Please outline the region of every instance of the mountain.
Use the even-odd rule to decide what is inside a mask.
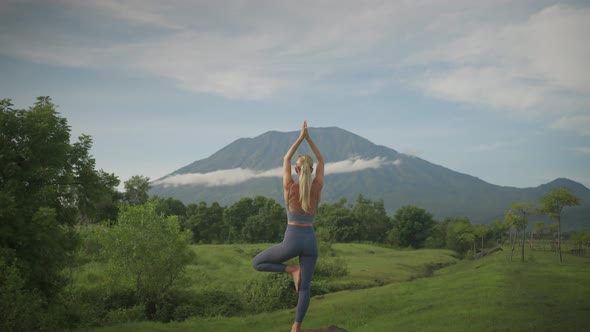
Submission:
[[[390,214],[403,205],[412,204],[426,209],[438,219],[449,217],[468,217],[474,223],[488,223],[502,218],[512,202],[529,202],[537,204],[540,197],[549,190],[560,187],[570,187],[582,201],[582,205],[565,209],[563,230],[586,228],[590,217],[590,189],[572,180],[561,178],[534,188],[519,188],[493,185],[473,176],[457,172],[414,156],[403,154],[385,146],[377,145],[362,137],[337,127],[323,128],[309,128],[310,134],[321,150],[326,162],[325,186],[322,195],[322,202],[331,203],[345,198],[352,203],[359,194],[374,200],[382,199]],[[207,202],[218,202],[223,205],[229,205],[243,197],[262,195],[282,202],[281,167],[284,154],[298,136],[299,132],[286,132],[270,131],[253,138],[240,138],[207,158],[193,162],[152,183],[150,194],[162,197],[174,197],[186,203]],[[303,153],[312,154],[306,143],[302,143],[296,155]],[[548,220],[540,216],[533,216],[530,220]]]

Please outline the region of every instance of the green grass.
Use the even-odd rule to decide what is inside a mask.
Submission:
[[[313,298],[304,323],[304,328],[319,327],[335,324],[353,332],[399,331],[586,331],[590,323],[590,261],[586,259],[565,255],[563,264],[559,264],[555,253],[535,251],[533,255],[527,254],[527,262],[508,261],[508,250],[474,261],[464,261],[435,272],[434,277],[418,279],[409,282],[393,283],[385,286],[351,291],[344,291]],[[149,322],[119,325],[95,330],[97,331],[288,331],[294,316],[294,309],[243,317],[198,319],[177,323],[162,324]],[[351,279],[369,276],[372,272],[382,275],[389,269],[396,271],[396,263],[383,264],[379,255],[398,257],[399,261],[417,261],[420,251],[399,251],[369,246],[375,253],[369,257],[362,255],[365,245],[352,245],[346,244],[335,247],[350,261]]]
[[[348,267],[349,275],[334,281],[339,289],[354,288],[366,288],[382,285],[387,283],[403,281],[425,275],[425,264],[438,264],[445,265],[452,264],[457,261],[452,251],[439,249],[431,250],[424,250],[402,251],[365,244],[334,244],[333,248],[337,256],[345,260]],[[200,291],[208,289],[220,289],[234,291],[243,287],[244,283],[261,274],[252,268],[252,260],[255,255],[273,244],[240,244],[238,245],[193,245],[192,249],[196,255],[194,262],[187,267],[186,275],[189,288],[195,291]],[[76,284],[85,287],[91,287],[106,279],[103,263],[91,262],[73,271],[73,276]]]

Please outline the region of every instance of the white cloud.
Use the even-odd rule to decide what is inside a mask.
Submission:
[[[293,2],[257,1],[219,1],[213,2],[134,0],[91,0],[87,1],[61,0],[57,9],[65,19],[39,20],[33,28],[27,25],[3,26],[0,19],[0,53],[41,63],[115,70],[132,70],[169,79],[188,90],[236,99],[263,100],[292,89],[321,87],[324,78],[331,77],[331,89],[342,89],[332,77],[353,70],[375,72],[394,71],[382,77],[365,77],[345,84],[347,94],[368,95],[388,88],[389,78],[399,81],[408,66],[422,64],[426,69],[411,74],[421,88],[437,98],[514,110],[556,110],[570,113],[589,103],[590,77],[584,69],[590,54],[590,43],[583,43],[590,29],[590,9],[556,5],[540,11],[517,23],[507,24],[506,12],[512,12],[508,1],[407,1],[401,2],[363,1],[299,1]],[[72,20],[86,24],[80,30],[66,24]],[[15,12],[11,14],[27,17],[28,13]],[[426,45],[426,52],[415,51]],[[442,63],[446,69],[435,70]],[[455,35],[454,42],[446,42]]]
[[[394,165],[399,166],[401,160],[397,159],[393,161],[388,161],[383,158],[377,157],[371,159],[364,159],[354,158],[337,162],[329,163],[325,164],[325,174],[334,174],[354,172],[363,170],[368,169],[375,169],[380,168],[386,165]]]
[[[193,173],[174,175],[173,176],[156,181],[155,184],[161,184],[165,186],[196,185],[202,185],[210,187],[215,186],[223,186],[239,184],[255,178],[270,177],[280,177],[282,174],[282,168],[277,168],[260,172],[249,169],[238,168],[234,169],[221,170],[205,173]]]
[[[209,187],[234,185],[245,182],[252,179],[267,177],[276,177],[278,178],[282,176],[282,168],[278,167],[269,170],[261,171],[240,168],[221,170],[205,173],[192,173],[175,175],[153,182],[157,185],[172,186],[197,185],[201,185]],[[402,163],[400,159],[390,161],[380,157],[370,159],[364,159],[356,158],[325,164],[325,175],[355,172],[370,169],[380,168],[389,165],[399,166]]]
[[[438,70],[429,69],[429,73],[418,77],[417,84],[428,93],[437,98],[518,112],[529,115],[559,114],[585,112],[590,98],[590,76],[584,69],[590,56],[590,43],[583,42],[590,31],[590,8],[583,8],[555,5],[540,11],[521,23],[513,24],[498,24],[477,29],[439,48],[429,50],[410,56],[406,61],[407,65],[439,66]]]

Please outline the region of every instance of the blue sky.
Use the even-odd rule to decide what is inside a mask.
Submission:
[[[0,98],[11,98],[16,107],[30,107],[39,95],[50,95],[72,127],[73,137],[85,132],[94,138],[93,152],[98,167],[118,175],[122,181],[138,173],[154,180],[196,160],[203,159],[240,137],[254,137],[269,130],[296,131],[304,118],[313,127],[337,126],[396,150],[499,185],[521,187],[536,186],[564,176],[590,187],[590,42],[590,4],[584,1],[401,1],[152,1],[70,0],[36,1],[3,0],[0,4]]]

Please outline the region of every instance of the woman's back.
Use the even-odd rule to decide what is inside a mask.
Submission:
[[[287,203],[287,207],[289,212],[293,214],[306,215],[312,215],[316,213],[320,198],[321,186],[314,180],[312,183],[310,193],[310,205],[311,209],[307,211],[304,211],[301,206],[300,200],[299,189],[299,184],[296,182],[291,183],[290,185]]]

